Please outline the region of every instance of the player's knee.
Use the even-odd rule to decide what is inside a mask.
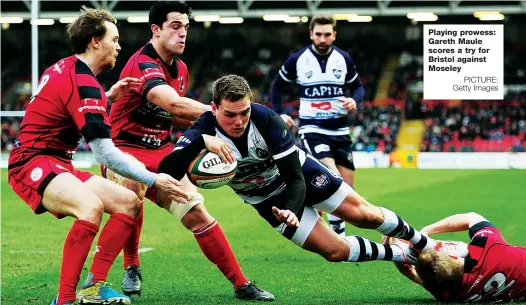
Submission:
[[[352,212],[351,222],[357,227],[369,229],[373,229],[379,226],[383,221],[383,217],[382,213],[378,208],[367,201],[359,195],[350,193],[345,200],[350,207]]]
[[[208,213],[206,209],[202,203],[200,203],[191,208],[181,220],[182,224],[191,232],[196,232],[209,223],[213,220],[213,217]]]
[[[130,190],[134,192],[140,200],[143,200],[147,191],[148,186],[144,184],[125,178],[123,179],[122,180],[121,185]]]
[[[126,190],[123,195],[122,198],[122,205],[124,209],[124,213],[132,217],[136,217],[138,214],[141,208],[142,204],[142,202],[135,193],[130,190]]]
[[[336,248],[329,251],[327,252],[323,255],[326,260],[330,262],[337,262],[346,261],[348,256],[347,252],[345,248]]]
[[[80,204],[80,207],[76,213],[76,218],[80,220],[88,221],[97,225],[100,225],[104,211],[104,205],[100,199],[96,198],[97,199],[86,200]]]

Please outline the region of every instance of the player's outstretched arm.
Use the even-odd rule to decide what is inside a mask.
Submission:
[[[168,174],[173,177],[180,180],[186,175],[188,167],[195,157],[205,148],[204,136],[200,135],[188,144],[184,146],[179,146],[174,149],[171,153],[163,158],[159,165],[158,169],[160,173],[164,173]]]
[[[123,97],[122,96],[128,93],[139,93],[141,83],[139,79],[130,77],[125,77],[113,85],[106,93],[108,99],[112,102],[119,100]]]
[[[147,92],[147,100],[155,104],[168,112],[174,116],[193,121],[197,120],[204,112],[211,111],[211,105],[206,105],[192,99],[180,96],[174,88],[166,84],[162,84],[154,87]]]
[[[115,172],[125,177],[139,182],[148,185],[149,187],[154,186],[158,189],[168,193],[172,196],[175,201],[183,203],[190,199],[189,195],[179,188],[180,182],[168,175],[164,174],[156,174],[149,171],[142,167],[138,166],[128,158],[126,158],[125,154],[115,146],[111,139],[107,138],[95,138],[89,142],[90,147],[94,153],[97,162],[111,169]]]
[[[425,227],[420,232],[429,236],[442,233],[453,232],[457,232],[469,230],[472,226],[478,223],[483,221],[487,221],[485,218],[478,214],[473,212],[469,212],[471,213],[457,214],[453,215],[445,218],[439,221],[429,225]]]
[[[286,201],[282,208],[285,210],[289,210],[296,215],[297,215],[304,201],[306,192],[305,180],[303,174],[299,157],[298,150],[284,157],[276,160],[275,161],[283,181],[286,185],[285,194]]]

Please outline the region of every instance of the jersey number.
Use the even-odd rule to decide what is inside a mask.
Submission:
[[[332,107],[331,102],[314,102],[310,104],[313,108],[317,108],[321,110],[330,110]]]
[[[155,146],[160,146],[161,144],[161,139],[156,137],[155,135],[148,134],[144,134],[144,136],[142,139],[142,141],[152,145]]]
[[[507,278],[504,273],[499,272],[494,275],[488,280],[484,286],[484,291],[483,295],[476,294],[470,297],[469,301],[477,301],[487,296],[488,294],[493,293],[492,297],[495,299],[508,290],[515,282],[515,280],[511,281],[507,286],[506,283]]]
[[[33,102],[35,98],[40,92],[47,83],[49,81],[50,77],[50,76],[46,74],[46,75],[43,76],[41,81],[36,90],[34,94],[31,98],[29,102],[29,104]]]

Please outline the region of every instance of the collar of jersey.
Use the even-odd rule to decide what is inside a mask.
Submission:
[[[310,52],[319,60],[326,59],[331,55],[335,48],[333,44],[330,48],[330,50],[327,54],[323,55],[322,55],[318,53],[314,50],[314,46],[312,43],[309,48]]]
[[[163,60],[158,54],[152,44],[149,42],[144,48],[142,52],[144,54],[152,58],[153,59],[158,59],[167,69],[172,77],[174,78],[178,76],[178,69],[177,62],[179,59],[179,57],[175,57],[172,63],[172,65],[170,65]]]

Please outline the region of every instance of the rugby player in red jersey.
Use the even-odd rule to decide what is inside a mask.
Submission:
[[[212,108],[197,101],[184,97],[188,84],[188,69],[179,56],[183,53],[188,32],[191,9],[188,5],[177,1],[160,1],[152,5],[149,15],[149,24],[152,35],[151,40],[131,57],[121,73],[121,79],[132,77],[140,79],[140,92],[132,92],[113,101],[110,117],[112,129],[112,138],[116,146],[126,153],[130,159],[151,171],[157,172],[160,161],[173,150],[174,146],[171,142],[172,124],[173,117],[194,121],[203,113]],[[179,218],[185,227],[193,233],[203,253],[224,275],[233,284],[236,297],[240,299],[274,301],[273,295],[258,288],[244,276],[226,237],[216,220],[208,213],[203,204],[204,199],[186,177],[181,181],[182,187],[193,198],[184,204],[175,203],[165,192],[132,179],[125,179],[106,168],[101,168],[104,176],[132,190],[142,199],[146,197]],[[142,293],[142,278],[138,254],[140,234],[143,221],[143,209],[141,209],[136,224],[136,229],[124,247],[124,279],[121,286],[124,293],[129,295]],[[95,258],[85,285],[90,285],[94,282],[106,280],[108,269],[101,269],[103,256]]]
[[[75,293],[81,271],[101,222],[103,212],[111,214],[99,237],[97,249],[102,250],[108,262],[102,264],[101,269],[108,269],[135,227],[137,213],[141,207],[141,202],[133,192],[97,176],[75,169],[72,164],[72,158],[78,146],[78,142],[83,135],[93,151],[98,162],[122,175],[162,190],[177,199],[188,196],[178,188],[179,182],[167,175],[154,173],[138,166],[126,159],[121,151],[111,142],[109,122],[106,114],[107,98],[103,89],[96,79],[97,73],[113,68],[120,48],[118,41],[119,37],[115,18],[107,11],[82,7],[80,16],[67,29],[75,55],[60,60],[44,71],[40,83],[26,110],[14,148],[10,153],[8,169],[8,181],[15,193],[28,204],[36,214],[48,212],[59,218],[72,216],[76,218],[65,240],[63,251],[58,297],[51,304],[73,304],[77,297]],[[96,282],[86,292],[83,301],[97,300],[105,304],[130,304],[129,298],[114,291],[104,282]],[[129,91],[136,80],[127,77],[112,87],[108,96],[115,98]],[[98,251],[94,257],[100,257]]]
[[[526,248],[510,245],[503,237],[498,229],[490,222],[480,215],[475,213],[466,213],[451,216],[425,227],[421,232],[429,236],[441,233],[451,232],[468,231],[471,241],[467,247],[467,254],[462,257],[453,257],[440,251],[422,251],[419,256],[414,266],[396,264],[400,272],[429,291],[437,300],[445,302],[487,302],[492,303],[526,301]]]

